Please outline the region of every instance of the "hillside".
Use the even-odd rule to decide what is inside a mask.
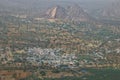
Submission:
[[[56,6],[48,10],[46,14],[47,18],[58,19],[62,19],[74,21],[88,21],[90,18],[88,14],[79,6],[74,4],[75,5],[68,6],[66,7]]]
[[[55,6],[57,7],[54,7],[50,9],[46,12],[46,14],[48,17],[49,18],[54,18],[52,19],[57,18],[61,19],[59,18],[63,19],[67,16],[66,11],[63,7],[59,6]]]
[[[103,9],[100,14],[101,14],[102,18],[110,19],[115,20],[120,20],[120,8],[119,10],[120,6],[120,1],[118,0],[116,1],[115,1],[110,4]]]

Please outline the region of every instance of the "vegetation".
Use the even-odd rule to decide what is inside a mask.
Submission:
[[[55,78],[47,79],[47,78],[44,80],[119,80],[120,79],[119,74],[120,74],[120,70],[114,69],[88,69],[87,72],[88,70],[91,74],[90,75],[86,75],[79,77],[69,77]]]
[[[6,70],[10,70],[14,71],[19,70],[24,70],[24,72],[28,72],[33,73],[32,75],[28,75],[24,76],[27,77],[20,80],[39,80],[43,79],[38,77],[40,76],[44,77],[48,74],[44,70],[39,72],[37,75],[32,72],[37,72],[37,70],[40,66],[42,69],[46,69],[50,66],[48,65],[36,66],[31,63],[27,62],[25,62],[28,55],[26,54],[29,48],[37,47],[55,49],[53,48],[58,48],[62,49],[61,53],[70,54],[75,53],[78,57],[78,61],[88,62],[91,61],[95,62],[95,65],[100,64],[98,61],[101,61],[101,63],[113,65],[111,67],[115,69],[88,69],[88,72],[91,74],[78,77],[64,77],[64,76],[60,78],[51,78],[49,79],[45,78],[45,80],[96,80],[111,80],[116,79],[114,80],[119,80],[119,78],[120,70],[116,70],[120,68],[120,59],[119,50],[117,50],[119,46],[119,40],[115,40],[120,38],[120,29],[118,25],[107,25],[101,24],[100,26],[102,27],[97,27],[100,25],[90,23],[82,22],[79,24],[75,24],[71,22],[51,22],[46,20],[44,21],[37,21],[33,19],[27,19],[29,18],[23,19],[11,16],[7,16],[5,17],[0,17],[0,51],[0,61],[1,59],[0,65],[0,69]],[[95,60],[97,55],[95,54],[100,52],[103,53],[103,59],[101,59]],[[61,71],[57,69],[55,69],[51,71],[53,75],[54,74],[61,73]],[[16,73],[14,73],[11,77],[16,78],[17,77]],[[5,58],[1,58],[2,55],[5,54]],[[75,64],[79,66],[79,62],[75,62],[77,63]],[[96,68],[98,68],[97,65]]]
[[[45,76],[46,74],[46,72],[44,71],[40,71],[41,76]]]

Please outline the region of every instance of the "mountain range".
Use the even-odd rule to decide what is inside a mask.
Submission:
[[[120,20],[120,1],[118,0],[76,0],[72,1],[68,0],[0,0],[0,14],[6,14],[4,13],[13,14],[17,14],[21,15],[21,14],[32,16],[41,17],[41,15],[45,15],[49,18],[61,18],[65,19],[76,20],[85,21],[87,19],[88,21],[88,13],[89,15],[89,16],[93,16],[94,18],[98,17],[96,18],[105,19]],[[79,4],[74,7],[75,6],[68,6],[71,5],[75,4],[75,3]],[[53,16],[54,11],[58,12]],[[59,5],[59,7],[57,6],[54,5]],[[58,13],[59,12],[61,13]]]

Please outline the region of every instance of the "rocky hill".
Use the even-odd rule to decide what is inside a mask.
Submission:
[[[59,6],[56,6],[48,10],[46,13],[47,18],[52,19],[50,18],[55,19],[62,19],[74,21],[87,21],[91,18],[89,16],[80,6],[76,5],[72,5],[72,6],[63,7]]]
[[[120,20],[120,8],[119,10],[120,6],[120,1],[118,0],[119,1],[115,1],[110,4],[111,5],[105,6],[107,7],[103,9],[101,13],[103,18],[105,18],[115,20]]]

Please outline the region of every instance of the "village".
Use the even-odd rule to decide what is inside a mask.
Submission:
[[[54,50],[56,49],[46,49],[36,48],[32,48],[34,49],[29,49],[28,52],[29,56],[28,54],[27,61],[28,61],[34,64],[35,63],[37,63],[39,65],[44,64],[48,64],[52,66],[57,67],[61,65],[66,65],[70,66],[71,65],[75,66],[75,63],[79,62],[77,60],[77,56],[74,54],[64,54],[60,52],[60,49]]]

